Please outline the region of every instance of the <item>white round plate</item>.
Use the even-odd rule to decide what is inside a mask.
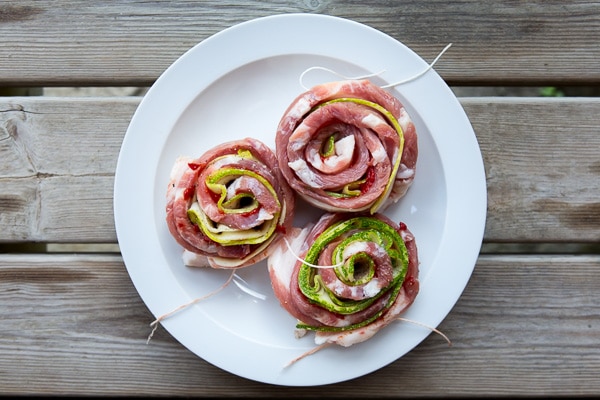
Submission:
[[[114,213],[119,245],[128,273],[147,307],[157,317],[219,288],[229,276],[229,271],[184,267],[180,248],[169,234],[165,221],[165,198],[170,169],[179,155],[198,156],[221,142],[250,136],[261,140],[274,149],[276,125],[290,102],[305,89],[298,82],[303,71],[314,66],[327,67],[347,77],[381,73],[371,80],[381,85],[402,80],[423,71],[429,65],[405,45],[375,29],[352,21],[330,16],[307,14],[289,14],[259,18],[231,27],[199,43],[170,66],[147,92],[130,122],[119,155],[114,188]],[[433,69],[418,79],[389,90],[404,103],[416,126],[419,139],[419,156],[415,181],[406,196],[384,213],[398,221],[404,221],[415,235],[419,251],[421,291],[404,317],[436,328],[456,303],[471,275],[481,246],[487,207],[485,175],[480,150],[468,118],[453,93]],[[417,346],[432,331],[415,324],[400,322],[387,326],[368,341],[347,348],[330,346],[287,367],[287,363],[315,346],[311,333],[299,340],[294,337],[295,320],[280,307],[271,286],[265,261],[237,272],[260,297],[231,284],[216,294],[163,319],[162,326],[185,347],[213,365],[247,379],[285,386],[310,386],[335,383],[362,376],[390,364]],[[305,86],[341,79],[323,71],[306,74]],[[295,220],[298,226],[317,216],[315,210],[299,207]],[[140,337],[146,339],[145,327],[140,327]]]

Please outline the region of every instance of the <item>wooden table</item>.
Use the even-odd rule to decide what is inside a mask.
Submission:
[[[600,100],[595,97],[531,97],[481,96],[459,98],[473,125],[484,159],[488,189],[488,212],[483,246],[471,279],[459,301],[439,327],[453,342],[451,349],[434,334],[401,359],[367,376],[329,386],[293,388],[256,383],[222,371],[188,351],[164,330],[157,331],[150,346],[145,341],[152,316],[134,288],[118,250],[113,215],[113,184],[117,157],[126,129],[142,97],[60,97],[0,96],[0,395],[119,395],[225,397],[257,396],[358,397],[585,396],[600,395]],[[454,45],[435,69],[458,94],[461,87],[598,87],[600,83],[600,1],[491,2],[400,1],[351,2],[328,0],[290,2],[143,2],[30,1],[0,2],[0,87],[17,89],[57,86],[149,86],[176,59],[195,44],[227,27],[257,17],[290,12],[330,14],[368,24],[403,42],[429,61],[450,41]]]

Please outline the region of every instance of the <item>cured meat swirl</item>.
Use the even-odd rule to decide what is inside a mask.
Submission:
[[[415,126],[400,101],[389,93],[367,80],[345,80],[318,85],[298,96],[289,106],[280,120],[276,134],[276,151],[280,167],[285,178],[293,189],[312,205],[331,212],[358,212],[368,210],[372,213],[383,210],[404,195],[414,179],[418,150]]]
[[[210,266],[214,268],[238,268],[253,264],[266,258],[271,244],[280,239],[292,223],[295,203],[294,195],[278,169],[276,158],[271,149],[261,142],[251,137],[239,140],[223,143],[211,149],[196,159],[183,156],[177,159],[172,169],[167,190],[166,220],[170,233],[184,249],[184,264],[195,266]]]
[[[283,308],[298,320],[297,333],[302,335],[309,331],[316,331],[316,344],[333,343],[346,347],[367,340],[395,319],[412,304],[419,291],[417,247],[413,236],[404,223],[396,224],[383,214],[326,213],[315,223],[302,229],[298,228],[287,235],[288,244],[278,244],[267,262],[274,292]]]

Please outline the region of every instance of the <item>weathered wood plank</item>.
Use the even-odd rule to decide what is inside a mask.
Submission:
[[[600,285],[600,256],[481,256],[470,281],[458,303],[439,327],[454,342],[452,347],[434,333],[405,357],[370,375],[336,385],[308,388],[289,388],[259,384],[230,374],[212,366],[184,348],[161,327],[147,345],[146,340],[153,318],[134,288],[119,255],[98,255],[0,254],[0,391],[6,395],[132,395],[277,397],[281,395],[335,397],[479,397],[483,394],[495,396],[591,396],[600,392],[600,298],[597,289]]]
[[[484,160],[488,189],[488,211],[485,238],[490,241],[551,241],[562,240],[600,242],[600,159],[598,151],[600,147],[600,122],[594,115],[599,111],[600,99],[549,99],[541,100],[533,98],[470,98],[461,100],[476,132]]]
[[[88,98],[0,98],[0,225],[0,241],[87,242],[116,242],[112,212],[112,199],[114,175],[119,149],[130,119],[139,103],[139,97],[98,99]],[[485,237],[486,241],[547,241],[600,242],[600,167],[597,151],[600,147],[600,99],[588,98],[548,99],[494,98],[461,98],[478,138],[485,163],[488,188],[488,216]]]
[[[121,143],[130,120],[139,102],[139,97],[122,97],[107,101],[88,98],[80,98],[72,101],[41,98],[6,98],[0,106],[0,222],[4,228],[0,241],[98,241],[115,241],[114,221],[112,215],[112,196],[115,170]]]
[[[0,85],[10,86],[103,85],[148,86],[174,61],[186,51],[208,37],[228,27],[254,18],[283,13],[317,13],[349,18],[376,28],[403,42],[429,61],[449,42],[455,44],[436,69],[450,84],[514,84],[535,85],[598,84],[600,80],[599,58],[600,2],[582,0],[531,2],[497,1],[493,2],[429,1],[412,0],[399,2],[380,0],[368,2],[349,2],[340,0],[288,1],[268,2],[244,0],[225,5],[218,1],[149,2],[145,1],[108,2],[31,0],[16,2],[5,2],[0,5]]]
[[[2,143],[0,153],[3,163],[0,177],[5,177],[8,170],[13,177],[94,176],[114,175],[118,155],[124,135],[133,114],[140,101],[139,97],[117,97],[109,99],[79,98],[70,99],[66,98],[58,99],[39,97],[0,97],[0,139]]]

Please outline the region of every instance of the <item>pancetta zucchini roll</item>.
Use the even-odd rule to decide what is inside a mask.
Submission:
[[[318,85],[298,96],[286,110],[279,123],[276,134],[276,151],[280,167],[285,178],[293,189],[308,202],[317,207],[332,212],[358,212],[368,210],[372,213],[381,211],[404,195],[414,179],[418,150],[415,126],[400,101],[388,92],[367,80],[347,80]]]
[[[279,244],[267,261],[273,289],[283,308],[297,319],[296,332],[299,337],[310,331],[316,331],[315,340],[316,344],[333,343],[346,347],[368,339],[399,316],[404,310],[412,304],[419,291],[417,247],[413,236],[404,223],[397,224],[382,214],[326,213],[314,224],[303,229],[297,228],[286,236],[288,244]]]
[[[280,239],[287,229],[291,228],[294,212],[294,195],[278,169],[276,158],[272,150],[257,139],[246,138],[221,144],[208,151],[199,158],[179,157],[173,166],[167,191],[166,219],[169,230],[174,238],[184,249],[184,264],[192,266],[210,266],[214,268],[235,268],[247,266],[265,259],[273,242]]]

